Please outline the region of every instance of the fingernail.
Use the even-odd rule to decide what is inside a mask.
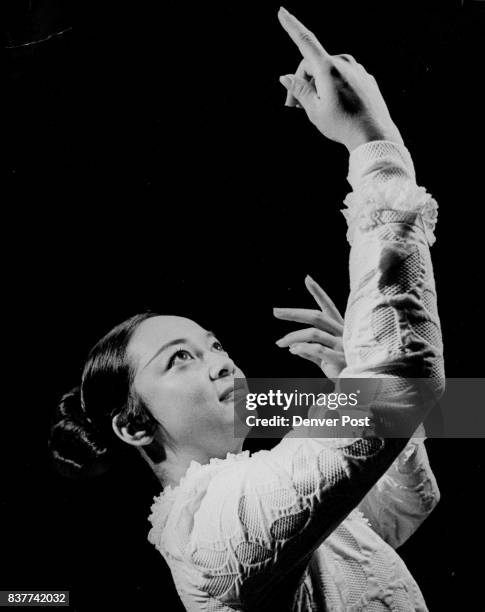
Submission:
[[[281,308],[275,307],[274,306],[273,311],[274,313],[278,313],[281,312]]]
[[[278,340],[275,342],[277,346],[282,347],[283,344],[281,340]]]
[[[282,6],[281,5],[279,10],[287,14],[288,14],[288,11]]]
[[[312,277],[308,274],[307,275],[305,278],[305,280],[308,280],[312,282],[315,282]]]

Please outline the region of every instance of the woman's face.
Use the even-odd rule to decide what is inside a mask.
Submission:
[[[213,456],[224,456],[228,451],[235,452],[241,448],[242,440],[234,439],[234,405],[233,390],[235,377],[244,378],[243,373],[236,366],[215,336],[191,320],[176,316],[157,316],[146,320],[138,326],[128,345],[128,354],[135,364],[134,389],[144,401],[155,418],[162,425],[177,449],[191,449],[196,448]]]

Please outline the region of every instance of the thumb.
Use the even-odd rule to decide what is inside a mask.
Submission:
[[[299,103],[307,112],[312,107],[313,107],[317,98],[317,94],[314,83],[313,81],[308,81],[297,76],[293,75],[284,75],[279,79],[282,84],[287,90]]]

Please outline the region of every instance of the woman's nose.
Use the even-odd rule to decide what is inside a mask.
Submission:
[[[228,355],[221,354],[219,355],[214,355],[212,362],[210,366],[210,376],[212,380],[214,380],[228,376],[233,376],[235,372],[236,368],[235,364],[232,360]]]

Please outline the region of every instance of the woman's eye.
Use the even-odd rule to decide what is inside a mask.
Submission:
[[[174,365],[188,361],[192,359],[192,354],[188,351],[183,349],[179,349],[181,350],[176,351],[171,357],[169,361],[168,367],[172,367]]]
[[[225,350],[219,341],[215,341],[212,346],[213,346],[214,349],[218,351],[225,352]]]

